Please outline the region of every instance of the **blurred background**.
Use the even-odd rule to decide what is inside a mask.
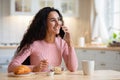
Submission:
[[[5,71],[8,64],[12,58],[17,47],[22,39],[23,35],[30,24],[33,18],[38,11],[42,8],[48,6],[56,8],[61,12],[64,18],[65,24],[68,27],[71,34],[74,46],[79,46],[79,42],[81,37],[84,38],[85,45],[86,44],[102,44],[109,45],[107,44],[113,41],[120,42],[120,0],[0,0],[0,63],[1,67],[5,66]],[[120,67],[117,66],[117,70],[120,69]],[[101,63],[102,67],[103,66],[105,65]],[[96,53],[94,50],[93,53]],[[86,53],[88,52],[82,51]],[[80,57],[78,54],[78,58]],[[116,52],[119,53],[119,51]],[[119,57],[118,60],[120,60]],[[116,59],[116,54],[115,57]]]

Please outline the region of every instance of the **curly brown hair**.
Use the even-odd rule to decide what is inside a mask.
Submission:
[[[60,12],[58,12],[60,11],[52,7],[45,7],[41,9],[40,9],[33,19],[31,23],[23,37],[22,42],[21,40],[20,44],[17,49],[15,55],[17,55],[25,45],[28,49],[31,43],[32,44],[34,41],[39,40],[43,40],[46,36],[47,25],[46,22],[47,24],[47,19],[50,12],[52,11],[56,11],[59,15],[63,25],[64,23],[63,18]],[[61,35],[59,36],[63,38],[65,33],[64,32],[61,28],[60,31],[61,32],[57,35],[55,36]]]

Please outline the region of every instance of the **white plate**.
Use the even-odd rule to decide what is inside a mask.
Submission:
[[[34,75],[35,73],[32,72],[27,74],[23,74],[17,75],[12,72],[13,73],[8,73],[8,76],[15,77],[22,77]]]

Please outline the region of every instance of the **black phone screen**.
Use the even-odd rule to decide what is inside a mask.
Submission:
[[[65,34],[66,33],[62,30],[62,26],[60,29],[60,36],[63,38]]]

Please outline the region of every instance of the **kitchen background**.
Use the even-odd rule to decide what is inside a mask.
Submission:
[[[36,9],[36,11],[34,10],[33,12],[33,10],[29,12],[14,12],[15,4],[16,3],[12,2],[16,0],[0,0],[1,1],[0,4],[1,2],[0,9],[0,34],[1,32],[0,37],[0,42],[3,43],[18,43],[20,42],[25,31],[29,25],[32,19],[33,18],[35,13],[37,13],[37,11],[41,8]],[[68,26],[69,29],[71,33],[74,44],[77,44],[78,41],[77,41],[79,37],[84,35],[84,33],[85,31],[86,33],[86,39],[88,43],[89,41],[90,36],[87,35],[90,35],[90,18],[89,20],[90,16],[89,18],[90,10],[90,2],[91,4],[90,0],[81,0],[82,2],[79,3],[80,0],[74,0],[76,1],[72,0],[71,0],[72,6],[69,1],[64,1],[65,5],[62,6],[66,8],[67,8],[67,6],[71,7],[72,10],[71,11],[68,9],[69,11],[67,13],[65,12],[64,17],[65,25]],[[39,0],[35,0],[35,1],[33,0],[33,3],[31,2],[33,6],[35,5],[37,5],[35,4],[39,2]],[[55,4],[57,4],[60,2],[58,1],[57,0]],[[32,0],[28,1],[30,0],[24,0],[29,2],[26,3],[28,3]],[[17,0],[18,2],[23,0]],[[62,8],[58,8],[59,10]],[[31,5],[30,8],[32,8]],[[44,1],[46,0],[41,0]],[[47,0],[50,1],[51,1],[51,0]],[[44,3],[39,3],[42,4]],[[60,5],[62,5],[61,3]],[[43,7],[42,5],[41,7]],[[66,10],[62,10],[64,11]],[[84,30],[84,32],[82,31]],[[52,0],[53,1],[55,0]],[[10,5],[11,4],[13,5]],[[80,7],[82,8],[79,8]],[[79,15],[80,14],[82,15]]]
[[[73,43],[76,46],[78,46],[80,37],[84,37],[85,39],[85,43],[90,43],[99,41],[97,42],[99,43],[104,42],[104,43],[108,42],[109,34],[107,30],[109,30],[109,27],[105,28],[103,24],[101,26],[100,24],[102,23],[96,25],[95,22],[96,19],[98,15],[97,9],[95,12],[95,8],[94,1],[100,1],[98,0],[0,0],[0,71],[5,72],[7,68],[8,64],[12,58],[17,47],[22,38],[22,37],[33,18],[39,9],[45,6],[52,6],[60,10],[62,13],[64,17],[65,25],[68,27],[72,37]],[[78,48],[80,47],[75,47],[79,62],[84,59],[96,60],[96,69],[111,69],[120,70],[120,62],[119,64],[120,58],[120,49],[114,50],[113,49],[109,51],[109,48],[108,50],[100,49],[94,49],[90,50],[85,48],[86,49]],[[115,1],[113,0],[101,0],[101,1],[96,4],[102,4],[102,2],[103,1],[110,1],[108,2]],[[107,18],[108,23],[110,23],[112,19]],[[116,24],[118,24],[113,26],[120,26],[117,22]],[[112,24],[107,25],[109,26],[114,25]],[[79,69],[81,69],[81,66],[79,66]],[[110,6],[107,5],[109,9]],[[103,21],[104,21],[104,19],[100,19]],[[100,8],[100,10],[102,9],[104,8]],[[104,6],[102,5],[99,7]],[[118,1],[118,0],[114,0],[116,1]],[[109,10],[108,10],[109,12],[111,11]],[[120,11],[120,10],[118,11],[119,13]],[[118,6],[120,5],[119,3]]]

